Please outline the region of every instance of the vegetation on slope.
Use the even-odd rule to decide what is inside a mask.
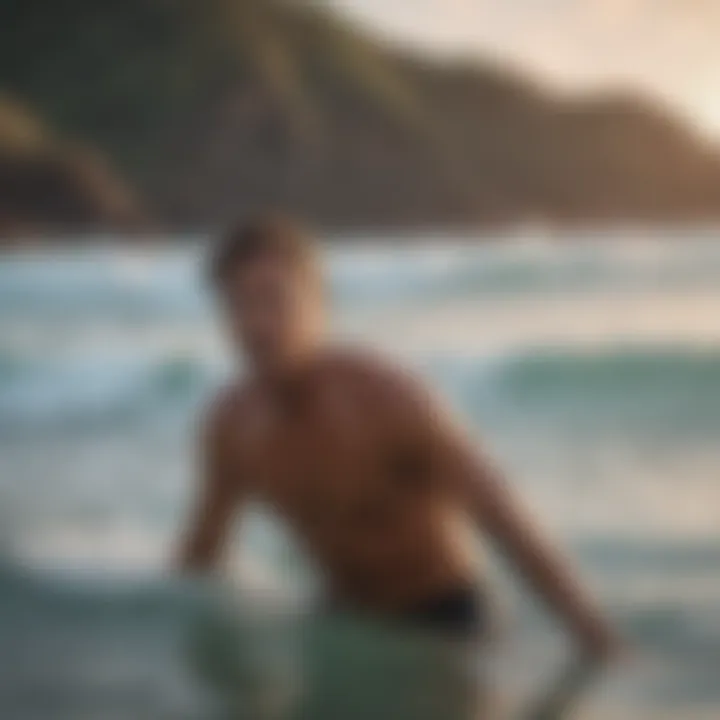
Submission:
[[[492,67],[426,61],[378,44],[326,9],[287,0],[19,0],[0,0],[0,88],[33,107],[65,136],[74,137],[106,154],[159,218],[179,226],[212,226],[260,206],[281,206],[326,223],[375,225],[478,222],[544,218],[564,220],[667,219],[716,216],[720,210],[720,164],[717,155],[659,108],[624,96],[570,101],[551,97],[531,84]]]
[[[0,234],[24,235],[44,229],[55,231],[62,229],[73,230],[90,227],[137,227],[144,222],[137,205],[126,187],[119,181],[100,157],[86,148],[61,141],[55,137],[26,109],[0,95]]]

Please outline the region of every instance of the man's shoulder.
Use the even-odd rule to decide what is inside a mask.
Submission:
[[[391,402],[395,400],[400,400],[420,394],[425,386],[417,372],[409,366],[394,358],[366,348],[344,347],[332,350],[327,356],[326,361],[329,373],[343,383],[362,391],[368,400]]]

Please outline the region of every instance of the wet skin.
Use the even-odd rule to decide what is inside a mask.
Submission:
[[[183,548],[182,563],[187,569],[204,570],[217,563],[233,516],[252,499],[269,505],[289,527],[319,569],[331,597],[351,607],[391,615],[474,581],[475,573],[469,530],[477,529],[490,537],[549,605],[563,619],[588,654],[602,658],[613,648],[613,636],[555,549],[545,541],[493,465],[476,448],[442,406],[415,377],[380,359],[351,351],[322,350],[281,381],[254,380],[225,389],[212,405],[204,426],[204,483],[194,519]]]
[[[441,420],[415,391],[410,378],[370,360],[337,355],[324,357],[279,388],[253,383],[227,389],[216,401],[207,427],[208,474],[215,477],[222,508],[209,507],[208,512],[215,515],[212,531],[195,539],[190,554],[202,562],[214,554],[231,512],[250,500],[261,501],[283,519],[324,577],[330,598],[349,605],[380,611],[399,610],[474,581],[474,564],[465,538],[468,520],[440,457],[423,432],[439,435]]]

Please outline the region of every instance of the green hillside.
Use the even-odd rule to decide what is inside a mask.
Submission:
[[[702,218],[720,215],[720,163],[716,154],[660,109],[624,96],[571,101],[552,97],[520,79],[489,66],[431,63],[376,43],[333,14],[298,1],[247,0],[0,0],[0,90],[37,111],[57,132],[102,152],[160,221],[180,227],[209,227],[258,207],[281,206],[326,224],[375,226],[483,222],[545,218],[561,220],[669,219]]]
[[[145,226],[147,221],[140,211],[140,205],[97,153],[75,143],[69,143],[55,136],[29,110],[0,95],[0,233],[17,237],[44,231],[53,232],[109,227],[130,229]]]

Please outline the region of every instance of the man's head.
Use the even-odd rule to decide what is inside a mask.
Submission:
[[[223,306],[233,339],[244,352],[253,368],[262,373],[281,372],[306,355],[317,344],[322,327],[323,293],[320,264],[316,248],[303,231],[289,221],[277,218],[262,218],[234,228],[221,239],[211,259],[210,278]]]

